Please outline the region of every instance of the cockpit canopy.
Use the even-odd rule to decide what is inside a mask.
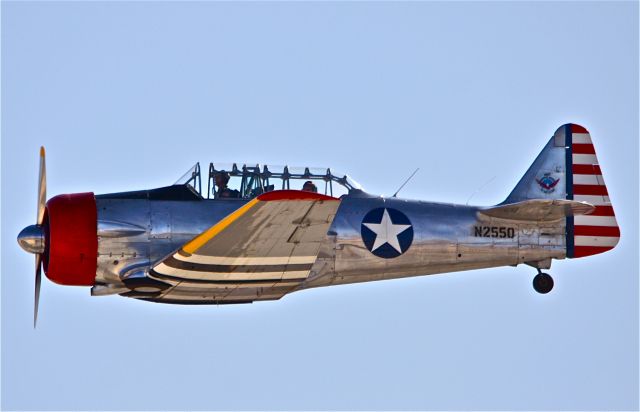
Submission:
[[[347,175],[333,172],[328,168],[293,167],[268,165],[226,164],[210,163],[205,191],[203,192],[200,164],[196,162],[174,185],[188,185],[204,199],[232,198],[249,199],[268,191],[289,189],[313,191],[336,197],[343,195],[354,189],[362,189],[360,185]]]

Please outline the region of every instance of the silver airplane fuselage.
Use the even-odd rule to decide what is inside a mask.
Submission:
[[[415,276],[528,263],[540,268],[548,268],[552,258],[561,259],[565,257],[565,229],[563,220],[543,227],[539,224],[487,217],[479,213],[483,208],[477,207],[373,196],[361,191],[355,190],[341,198],[340,203],[308,278],[292,291],[315,287]],[[96,198],[98,214],[98,268],[93,295],[120,293],[126,289],[122,281],[137,276],[147,276],[151,266],[218,222],[248,202],[240,199],[183,200],[160,200],[112,198],[108,194]],[[362,223],[366,213],[377,208],[393,209],[402,212],[411,222],[414,235],[409,247],[397,257],[385,258],[374,255],[362,241]],[[199,300],[205,298],[206,289],[185,288],[184,294],[198,296]],[[272,299],[268,293],[253,300]]]

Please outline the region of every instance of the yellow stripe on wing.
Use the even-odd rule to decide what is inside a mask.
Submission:
[[[184,245],[181,250],[186,253],[192,254],[217,235],[259,202],[258,198],[255,198],[243,206],[227,216],[219,222]]]

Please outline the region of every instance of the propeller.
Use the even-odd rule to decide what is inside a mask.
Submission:
[[[46,203],[46,173],[45,150],[44,146],[41,146],[40,151],[40,160],[38,186],[37,215],[37,226],[42,227]],[[36,269],[35,274],[34,312],[34,329],[36,328],[38,312],[39,300],[41,284],[42,260],[42,253],[36,253],[35,258]]]
[[[41,284],[43,255],[45,252],[45,232],[43,226],[46,203],[46,177],[45,150],[42,146],[40,149],[40,160],[38,186],[37,210],[36,223],[23,229],[18,236],[18,244],[26,251],[35,254],[35,280],[34,303],[34,328],[36,328]]]

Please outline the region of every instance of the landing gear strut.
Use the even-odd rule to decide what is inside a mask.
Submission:
[[[538,268],[538,274],[534,277],[533,282],[533,286],[536,291],[541,294],[546,294],[550,292],[553,288],[554,284],[553,278],[548,274],[541,272]]]

